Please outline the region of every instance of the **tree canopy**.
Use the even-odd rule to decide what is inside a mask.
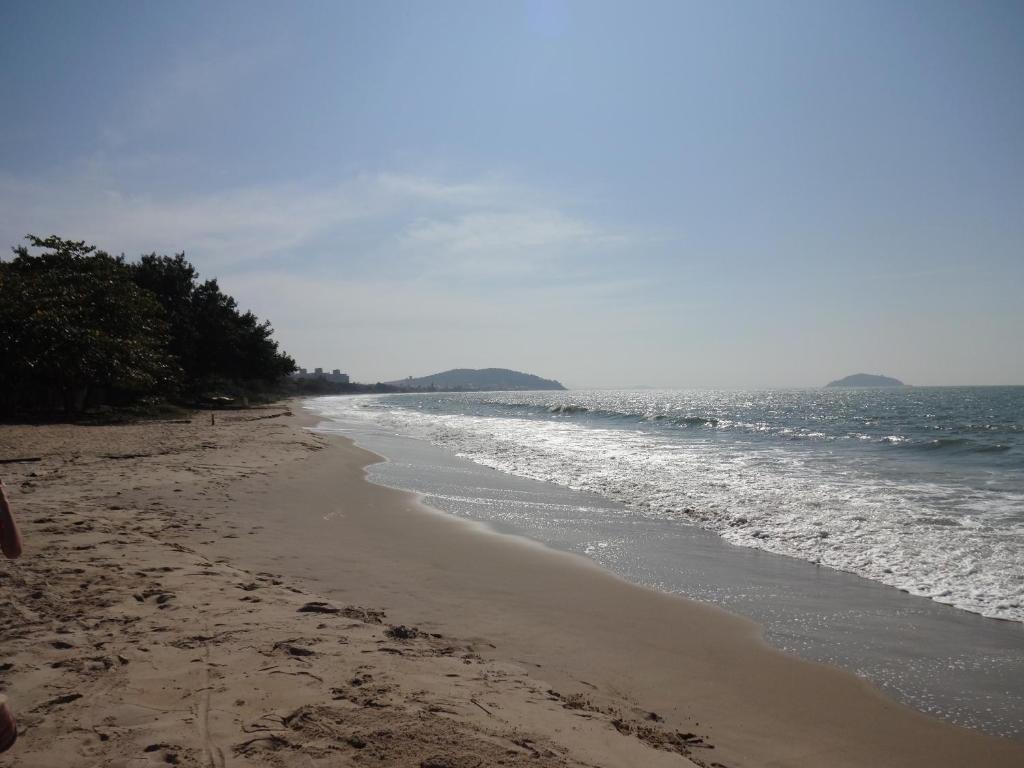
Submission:
[[[28,235],[29,246],[14,246],[14,259],[0,262],[0,406],[5,409],[62,407],[67,412],[79,411],[86,403],[127,402],[148,396],[188,400],[208,390],[244,389],[275,382],[295,369],[294,360],[278,350],[269,322],[262,322],[250,312],[240,312],[234,299],[221,291],[215,279],[200,283],[197,270],[180,253],[172,257],[150,254],[133,263],[99,250],[85,242]]]
[[[295,370],[294,360],[278,350],[269,321],[261,321],[251,312],[240,312],[235,299],[223,293],[215,279],[200,283],[198,273],[181,253],[171,257],[154,254],[144,256],[129,267],[134,282],[154,295],[160,303],[169,319],[171,336],[169,349],[182,369],[186,387],[203,389],[219,382],[274,381]]]

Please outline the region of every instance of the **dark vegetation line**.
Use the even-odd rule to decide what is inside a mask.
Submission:
[[[158,415],[165,406],[221,405],[228,403],[264,402],[285,396],[378,392],[470,391],[502,389],[563,389],[558,382],[504,369],[457,369],[408,381],[370,384],[332,382],[323,377],[292,378],[296,361],[279,349],[270,323],[239,309],[236,300],[221,291],[215,278],[200,282],[198,270],[180,253],[173,256],[150,254],[131,262],[80,241],[26,235],[29,245],[13,246],[14,259],[0,262],[0,416],[76,417],[82,414]]]
[[[239,309],[236,300],[221,291],[215,278],[201,282],[197,269],[180,254],[173,256],[146,255],[133,262],[77,241],[28,235],[29,246],[14,246],[14,259],[0,262],[0,413],[10,414],[63,412],[66,416],[106,407],[164,403],[193,404],[217,397],[267,399],[287,392],[286,377],[296,369],[294,360],[278,348],[270,323]]]

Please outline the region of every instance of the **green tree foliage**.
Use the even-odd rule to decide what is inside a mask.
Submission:
[[[235,300],[221,291],[216,280],[198,281],[198,273],[181,253],[171,257],[151,254],[142,257],[138,263],[130,265],[135,282],[156,296],[170,319],[171,329],[170,350],[182,367],[186,389],[193,394],[226,385],[244,388],[246,382],[273,382],[295,370],[294,359],[279,351],[270,322],[262,322],[251,312],[240,313]]]
[[[168,327],[164,313],[154,296],[134,283],[123,260],[76,241],[28,236],[31,247],[44,249],[41,255],[32,255],[25,246],[14,248],[15,259],[0,264],[0,356],[4,362],[0,382],[10,406],[27,400],[35,404],[60,402],[66,411],[78,410],[88,399],[106,390],[125,396],[165,391],[173,384],[177,372],[167,349]]]
[[[185,372],[194,372],[192,360],[197,342],[197,331],[193,324],[192,299],[198,278],[198,272],[185,258],[183,253],[171,257],[154,254],[143,255],[138,262],[128,265],[132,278],[137,285],[153,294],[164,310],[170,326],[169,350]]]
[[[251,312],[240,313],[234,299],[221,292],[215,279],[200,283],[196,269],[180,254],[173,257],[149,255],[132,264],[77,241],[27,236],[31,248],[43,251],[35,255],[25,246],[14,247],[15,258],[0,265],[0,409],[49,408],[59,403],[70,413],[90,401],[127,401],[146,395],[196,396],[210,387],[244,389],[256,382],[274,382],[295,369],[294,360],[279,351],[269,322],[260,322]]]

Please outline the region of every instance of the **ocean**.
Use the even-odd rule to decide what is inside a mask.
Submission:
[[[487,393],[439,393],[320,398],[312,406],[337,429],[392,460],[370,470],[375,481],[419,491],[436,507],[591,558],[629,580],[717,604],[763,623],[769,641],[783,649],[853,670],[922,710],[995,733],[1024,739],[1024,387],[898,388],[894,389],[543,391]]]
[[[1024,622],[1024,387],[771,390],[759,391],[589,391],[402,395],[338,400],[336,406],[347,413],[431,442],[473,461],[505,472],[602,494],[645,516],[701,526],[738,545],[755,547],[846,571],[985,616]]]

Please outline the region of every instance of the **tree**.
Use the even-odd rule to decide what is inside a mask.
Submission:
[[[183,385],[187,387],[196,377],[196,351],[199,345],[199,332],[195,324],[193,301],[198,279],[198,273],[194,266],[185,259],[184,252],[171,257],[152,254],[141,256],[139,262],[127,264],[135,284],[153,294],[163,308],[169,323],[169,339],[168,348],[182,370]]]
[[[130,266],[136,284],[153,292],[169,317],[171,325],[170,349],[183,369],[185,386],[195,393],[227,383],[242,387],[257,381],[275,381],[295,370],[294,360],[278,350],[269,321],[261,321],[251,312],[241,313],[234,298],[222,292],[215,278],[199,284],[197,270],[180,253],[172,257],[149,254]]]
[[[149,254],[132,264],[78,241],[28,235],[29,246],[14,247],[15,258],[0,265],[0,406],[9,410],[24,406],[49,407],[59,401],[68,413],[78,411],[88,400],[101,401],[103,395],[122,401],[152,395],[191,398],[213,389],[243,392],[268,389],[296,368],[293,359],[279,350],[270,324],[249,312],[240,312],[235,300],[221,291],[216,279],[200,283],[198,272],[182,253],[172,257]]]
[[[55,236],[44,238],[28,235],[30,247],[44,251],[34,256],[26,246],[14,247],[15,259],[0,264],[0,353],[4,362],[0,383],[8,400],[33,402],[61,400],[66,412],[79,411],[88,398],[103,388],[129,396],[166,391],[173,383],[178,372],[167,349],[168,327],[165,312],[152,294],[135,284],[122,258],[113,257],[81,241],[65,240]]]

